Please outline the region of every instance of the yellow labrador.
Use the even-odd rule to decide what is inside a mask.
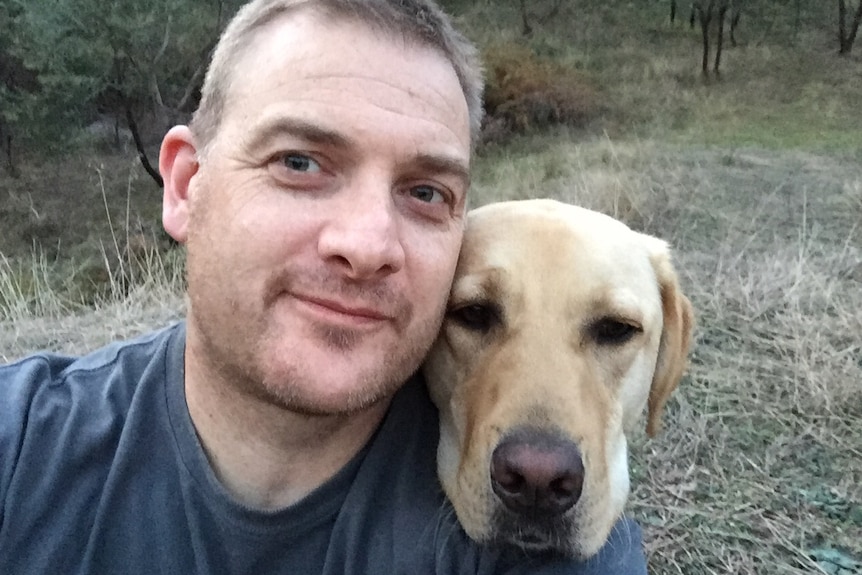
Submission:
[[[438,452],[438,470],[442,485],[468,535],[481,542],[504,541],[532,550],[556,550],[579,558],[597,553],[622,513],[629,490],[626,431],[631,429],[648,405],[648,434],[658,432],[664,405],[680,379],[686,364],[693,322],[690,301],[680,292],[666,242],[634,231],[606,215],[550,200],[530,200],[494,204],[472,210],[443,328],[423,368],[432,398],[440,410],[441,437]]]

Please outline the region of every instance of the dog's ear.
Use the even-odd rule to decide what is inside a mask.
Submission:
[[[664,406],[679,382],[687,365],[687,360],[692,338],[694,319],[692,306],[687,297],[681,292],[676,275],[670,260],[670,254],[667,244],[659,239],[653,245],[651,258],[659,284],[663,315],[663,327],[657,361],[648,400],[647,434],[654,437],[661,429],[661,419]]]

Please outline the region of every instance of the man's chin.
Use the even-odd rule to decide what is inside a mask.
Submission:
[[[390,381],[375,378],[357,379],[354,374],[352,381],[337,380],[328,381],[317,374],[313,381],[298,376],[283,376],[267,377],[257,391],[258,398],[266,402],[292,412],[308,416],[348,416],[363,412],[389,400],[398,390],[410,374]]]
[[[421,330],[394,331],[389,329],[367,334],[347,329],[324,328],[317,326],[310,330],[306,326],[278,326],[283,329],[268,329],[256,349],[251,374],[256,374],[257,383],[250,382],[267,401],[288,410],[309,415],[349,415],[364,411],[392,397],[404,383],[418,368],[436,334],[431,325]],[[286,333],[295,333],[302,332],[300,337],[282,337]]]
[[[388,404],[392,394],[382,396],[361,401],[350,399],[321,400],[317,398],[294,398],[290,400],[277,400],[281,408],[293,413],[309,417],[349,417],[366,412],[382,404]]]

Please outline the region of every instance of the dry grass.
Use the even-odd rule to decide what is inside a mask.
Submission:
[[[31,316],[14,321],[0,320],[0,362],[7,362],[37,350],[50,350],[64,353],[79,354],[95,349],[111,341],[130,338],[181,319],[185,308],[185,302],[181,290],[165,285],[154,289],[143,287],[136,289],[119,301],[105,302],[94,308],[79,308],[76,312],[46,316]]]
[[[94,293],[87,294],[88,301],[82,302],[79,283],[89,281],[85,267],[78,277],[67,263],[50,262],[43,256],[36,256],[27,264],[15,263],[0,256],[0,362],[6,362],[30,352],[46,349],[71,353],[82,353],[119,338],[127,338],[180,318],[185,307],[183,265],[182,256],[149,251],[143,254],[135,255],[124,264],[137,270],[135,275],[114,275]]]
[[[690,29],[684,15],[676,24],[669,24],[669,2],[633,2],[585,0],[564,3],[557,17],[537,25],[529,37],[522,36],[518,2],[452,1],[473,36],[492,53],[499,47],[523,42],[535,53],[576,76],[586,79],[600,96],[604,126],[614,139],[629,139],[635,134],[646,138],[690,144],[757,146],[776,148],[801,147],[833,150],[862,149],[862,115],[856,113],[858,96],[862,88],[862,51],[857,48],[847,58],[836,55],[835,2],[803,2],[803,21],[798,32],[794,32],[793,2],[746,2],[738,35],[739,47],[725,46],[721,78],[703,78],[700,70],[701,48],[700,30]],[[547,12],[550,0],[535,0],[529,4],[532,12]],[[758,15],[767,6],[775,13]]]
[[[110,241],[99,243],[99,258],[82,260],[53,258],[37,247],[29,257],[11,259],[0,252],[0,361],[8,361],[40,348],[79,354],[114,339],[125,338],[179,318],[184,308],[184,256],[179,250],[161,251],[159,242],[132,224],[128,208],[123,222],[114,221],[111,217],[104,185],[100,185]]]

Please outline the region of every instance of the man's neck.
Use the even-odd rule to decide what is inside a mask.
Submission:
[[[244,505],[267,510],[282,508],[297,502],[334,475],[360,451],[379,425],[390,402],[382,402],[360,413],[334,416],[315,416],[296,413],[252,395],[216,376],[201,377],[201,369],[187,356],[185,391],[190,415],[210,463],[223,485]]]

